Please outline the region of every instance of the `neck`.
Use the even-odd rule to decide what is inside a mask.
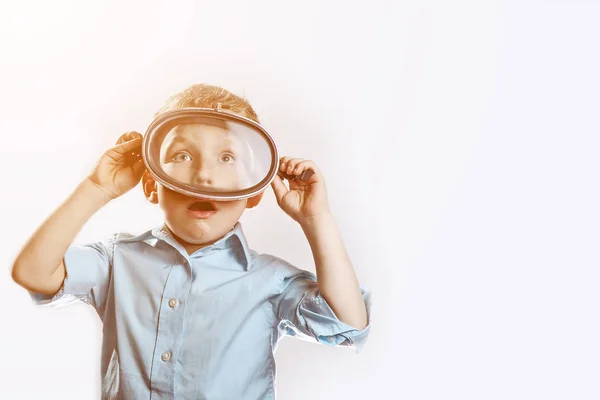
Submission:
[[[189,255],[193,254],[196,251],[200,249],[211,245],[215,243],[218,239],[200,244],[188,242],[176,235],[171,231],[172,236],[174,237],[176,241],[182,245],[188,254]]]

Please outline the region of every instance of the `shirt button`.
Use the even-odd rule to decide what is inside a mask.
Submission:
[[[171,298],[173,299],[170,299],[168,303],[171,308],[175,308],[177,305],[177,300],[175,298]]]
[[[169,352],[165,352],[161,355],[161,359],[166,362],[167,361],[169,361],[171,357],[171,353]]]
[[[327,341],[330,343],[332,343],[336,340],[335,339],[333,336],[329,336],[331,337],[328,337]]]

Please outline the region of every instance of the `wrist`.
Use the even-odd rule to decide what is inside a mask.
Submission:
[[[298,221],[301,226],[304,230],[314,230],[323,225],[335,223],[334,217],[331,212],[328,210],[320,213],[305,217]]]
[[[88,199],[91,200],[98,205],[102,206],[108,203],[115,198],[99,185],[93,181],[90,177],[88,177],[82,181],[76,190],[80,192]]]

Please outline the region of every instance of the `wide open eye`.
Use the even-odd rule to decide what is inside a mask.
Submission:
[[[188,154],[190,153],[184,152],[183,151],[175,154],[172,158],[173,161],[178,162],[182,162],[191,161],[191,156]]]
[[[220,155],[219,160],[220,162],[227,163],[234,163],[235,161],[235,156],[231,153],[224,153]]]

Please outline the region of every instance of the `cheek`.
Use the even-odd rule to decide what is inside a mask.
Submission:
[[[172,164],[168,164],[163,166],[164,172],[171,178],[176,181],[182,182],[189,183],[188,179],[191,174],[189,166],[183,165],[178,165],[176,166]]]
[[[246,202],[245,200],[243,201],[228,202],[224,203],[221,207],[221,210],[226,214],[232,217],[239,218],[245,209]]]
[[[175,196],[171,192],[166,190],[163,188],[158,188],[158,200],[161,207],[167,214],[174,212],[179,206],[179,202]]]

